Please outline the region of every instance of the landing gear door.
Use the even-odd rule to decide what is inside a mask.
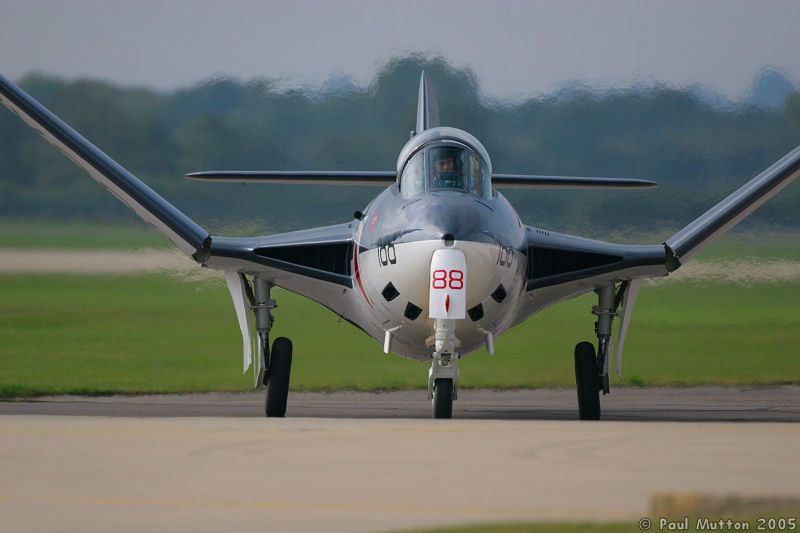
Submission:
[[[464,319],[466,315],[466,299],[467,273],[465,257],[461,250],[436,250],[433,255],[431,262],[429,285],[430,292],[429,301],[429,317],[436,319]]]
[[[226,282],[232,298],[235,310],[240,327],[243,341],[243,373],[247,371],[251,364],[252,358],[252,334],[249,320],[247,314],[248,309],[245,282],[237,271],[225,271]]]

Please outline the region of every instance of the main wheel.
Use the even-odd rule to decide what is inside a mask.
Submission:
[[[584,420],[600,420],[600,402],[599,393],[601,386],[598,372],[596,355],[594,345],[585,341],[576,345],[574,354],[575,358],[575,371],[579,412],[579,419]]]
[[[269,364],[269,375],[267,385],[265,412],[267,417],[285,417],[289,387],[292,359],[292,343],[288,338],[280,337],[273,342]]]
[[[452,418],[453,390],[453,379],[449,378],[439,378],[435,380],[434,388],[433,407],[433,418]]]

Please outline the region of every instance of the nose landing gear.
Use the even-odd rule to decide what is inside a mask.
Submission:
[[[436,319],[435,333],[433,338],[428,339],[435,342],[435,350],[432,356],[432,360],[428,382],[428,397],[432,402],[432,412],[433,418],[452,418],[452,408],[453,400],[457,399],[457,390],[460,374],[457,363],[459,356],[456,350],[459,342],[455,335],[455,319]]]

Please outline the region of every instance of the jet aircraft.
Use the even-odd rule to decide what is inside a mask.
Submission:
[[[671,274],[711,241],[718,238],[793,181],[800,173],[799,146],[662,243],[642,245],[614,244],[525,225],[500,190],[506,188],[635,188],[655,186],[653,182],[636,179],[495,174],[488,152],[477,139],[465,131],[440,125],[436,97],[423,72],[420,80],[415,131],[400,152],[394,171],[204,171],[186,175],[195,180],[249,183],[371,185],[385,188],[361,211],[356,211],[350,222],[275,235],[240,238],[212,235],[6,78],[0,76],[0,101],[201,266],[224,271],[242,334],[244,372],[253,364],[256,388],[266,387],[265,416],[285,416],[292,360],[292,342],[282,336],[269,343],[275,305],[270,289],[280,287],[318,302],[381,343],[384,351],[430,363],[427,385],[434,418],[450,418],[459,383],[459,359],[483,347],[493,354],[495,337],[550,305],[587,293],[596,293],[594,342],[578,342],[574,354],[579,419],[600,418],[600,394],[610,392],[610,360],[615,352],[618,372],[625,338],[642,280]],[[612,346],[612,324],[618,318],[616,346]]]

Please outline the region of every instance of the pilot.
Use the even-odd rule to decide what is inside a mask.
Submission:
[[[435,167],[437,176],[441,176],[445,172],[453,172],[455,167],[454,159],[451,154],[446,153],[442,153],[435,163]]]
[[[454,188],[463,189],[463,178],[459,168],[457,168],[456,154],[451,150],[439,150],[436,154],[434,160],[434,181],[436,188]]]

